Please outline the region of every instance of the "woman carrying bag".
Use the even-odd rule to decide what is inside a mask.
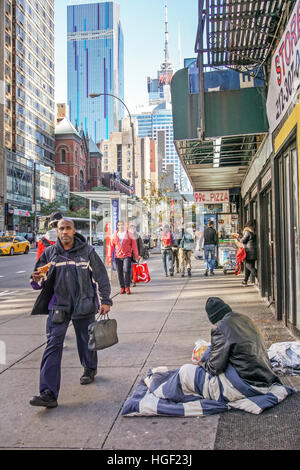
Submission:
[[[248,281],[251,273],[255,280],[257,277],[257,271],[255,267],[255,263],[257,259],[257,248],[255,228],[255,221],[248,221],[244,229],[242,238],[236,238],[235,242],[238,247],[244,247],[246,252],[245,265],[245,276],[243,282],[242,280],[242,285],[247,286]]]

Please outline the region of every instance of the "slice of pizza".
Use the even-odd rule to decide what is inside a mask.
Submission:
[[[46,276],[50,268],[51,264],[51,262],[49,262],[49,263],[43,266],[37,268],[37,271],[41,273],[43,277],[47,277]]]

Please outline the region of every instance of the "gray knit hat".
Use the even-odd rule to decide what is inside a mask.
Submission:
[[[214,324],[221,320],[228,313],[232,311],[229,305],[227,304],[221,299],[217,297],[209,297],[206,303],[206,311],[208,315],[209,320]]]

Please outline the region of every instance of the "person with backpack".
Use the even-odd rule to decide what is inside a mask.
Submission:
[[[184,230],[181,241],[180,242],[180,248],[179,253],[180,265],[181,277],[185,277],[185,266],[187,269],[188,276],[191,276],[191,258],[192,252],[194,249],[194,237],[192,228],[187,228],[189,229]]]
[[[206,268],[204,276],[208,276],[208,272],[210,272],[210,275],[214,275],[214,271],[216,259],[216,248],[218,244],[218,236],[216,231],[214,228],[214,224],[211,220],[208,225],[204,231],[204,256],[206,264]]]
[[[255,228],[255,221],[248,221],[244,229],[243,230],[243,234],[242,238],[236,237],[235,242],[239,248],[244,247],[246,253],[245,264],[245,276],[242,282],[242,286],[247,286],[248,281],[251,274],[254,279],[257,278],[257,271],[255,267],[255,263],[257,259],[257,248]]]
[[[169,225],[165,224],[167,225],[164,225],[163,230],[161,236],[161,250],[163,265],[166,277],[168,277],[167,259],[168,259],[169,273],[172,278],[174,274],[173,256],[172,247],[175,243],[175,239],[174,235],[171,231]]]
[[[45,235],[38,241],[37,248],[37,261],[46,248],[56,243],[58,235],[57,232],[57,227],[58,221],[62,219],[63,215],[59,212],[53,212],[50,216],[49,229]]]

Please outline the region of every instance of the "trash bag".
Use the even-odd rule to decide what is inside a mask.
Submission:
[[[300,341],[293,341],[289,342],[283,342],[273,343],[268,350],[268,354],[272,368],[276,374],[283,375],[300,375]]]

